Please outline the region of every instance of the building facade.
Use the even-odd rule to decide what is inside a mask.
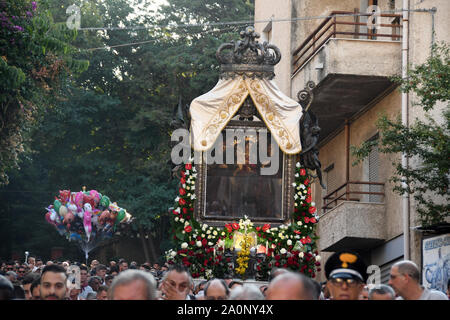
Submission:
[[[358,146],[365,141],[379,139],[375,122],[382,113],[392,117],[400,115],[411,124],[416,118],[425,119],[421,107],[414,107],[415,97],[410,94],[402,94],[389,78],[401,74],[404,66],[421,64],[430,56],[432,43],[450,40],[447,23],[450,19],[450,2],[446,0],[317,0],[255,0],[255,28],[262,38],[278,46],[282,54],[281,62],[275,67],[276,80],[281,90],[287,95],[294,99],[310,80],[315,83],[314,100],[310,108],[318,118],[321,131],[319,147],[325,190],[315,181],[312,192],[321,215],[318,228],[320,252],[325,261],[331,253],[345,248],[359,251],[368,263],[380,267],[381,282],[387,283],[391,264],[406,257],[422,266],[422,242],[425,236],[414,228],[418,225],[415,204],[412,198],[404,198],[393,192],[393,185],[388,181],[394,171],[392,161],[401,159],[401,155],[386,155],[373,150],[367,159],[357,165],[351,165],[355,160],[350,151],[350,146]],[[434,111],[437,117],[445,106],[438,104]],[[317,280],[326,280],[322,270]],[[404,14],[403,7],[410,9]]]

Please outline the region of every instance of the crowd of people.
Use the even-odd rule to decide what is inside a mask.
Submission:
[[[414,262],[406,260],[398,262],[391,267],[389,284],[366,284],[368,277],[365,264],[357,253],[347,251],[333,254],[326,262],[325,269],[327,281],[320,283],[301,274],[286,269],[278,268],[272,270],[268,282],[259,284],[239,281],[231,278],[203,280],[194,281],[188,270],[182,266],[165,264],[161,266],[157,263],[152,264],[148,262],[139,265],[134,261],[128,262],[123,259],[112,261],[105,265],[94,259],[90,265],[67,261],[48,261],[44,264],[42,260],[30,257],[26,263],[21,264],[16,261],[2,262],[0,272],[0,300],[22,299],[27,300],[396,300],[448,300],[450,296],[450,289],[445,293],[420,286],[420,270]]]

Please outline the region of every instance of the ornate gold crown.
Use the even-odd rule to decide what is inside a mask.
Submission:
[[[217,60],[221,63],[220,72],[220,78],[233,78],[238,75],[251,78],[266,78],[270,80],[274,78],[274,67],[281,59],[281,53],[278,47],[265,41],[262,44],[255,40],[261,37],[253,28],[249,26],[245,30],[240,32],[240,36],[242,40],[234,41],[222,44],[217,50],[216,55]]]

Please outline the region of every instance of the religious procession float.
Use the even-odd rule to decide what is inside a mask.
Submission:
[[[217,49],[216,56],[221,65],[219,81],[212,90],[194,99],[188,108],[179,107],[179,114],[189,115],[182,120],[189,135],[189,142],[184,144],[184,160],[178,161],[175,171],[180,182],[174,207],[170,209],[173,237],[176,247],[166,252],[167,261],[171,264],[181,264],[188,268],[194,278],[230,277],[244,279],[267,280],[270,270],[277,267],[295,270],[313,278],[320,269],[320,257],[317,250],[316,228],[318,220],[315,204],[312,200],[311,179],[318,177],[321,181],[320,164],[318,157],[317,140],[320,129],[314,116],[308,109],[313,97],[312,92],[315,84],[311,83],[298,94],[298,101],[289,98],[279,90],[274,81],[274,66],[282,59],[279,49],[271,44],[257,42],[259,36],[251,26],[240,34],[241,40],[223,44]]]

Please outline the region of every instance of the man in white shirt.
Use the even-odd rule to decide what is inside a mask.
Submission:
[[[419,269],[415,263],[409,260],[405,260],[396,263],[391,267],[389,284],[398,296],[397,300],[448,300],[447,296],[443,293],[439,291],[431,289],[428,289],[420,285],[420,273]]]

